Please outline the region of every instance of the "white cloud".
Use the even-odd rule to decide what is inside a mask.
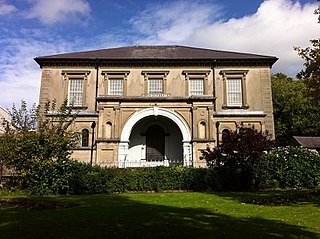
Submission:
[[[277,56],[281,59],[275,64],[273,71],[276,72],[280,71],[293,76],[302,68],[302,61],[294,50],[292,46],[307,46],[309,40],[319,37],[320,27],[313,12],[316,7],[316,3],[303,5],[287,0],[271,0],[263,2],[255,14],[236,19],[224,20],[221,7],[210,4],[203,4],[199,1],[185,1],[181,0],[156,6],[152,5],[130,20],[133,30],[128,34],[129,29],[116,32],[97,34],[90,37],[80,36],[70,41],[44,28],[33,29],[22,27],[13,31],[7,27],[2,29],[5,34],[0,40],[0,85],[1,93],[0,104],[6,107],[11,107],[13,102],[18,104],[22,98],[31,103],[38,102],[41,72],[33,57],[66,52],[79,51],[135,44],[183,44],[214,49],[248,52]],[[29,0],[36,4],[32,7],[33,18],[38,18],[46,24],[64,21],[75,16],[88,14],[90,8],[84,0],[58,0],[54,1],[36,0]],[[0,8],[6,3],[0,0]]]
[[[27,101],[28,104],[38,103],[39,89],[40,88],[41,72],[38,65],[33,59],[34,57],[44,55],[54,54],[58,52],[64,52],[72,47],[67,43],[59,39],[51,40],[44,41],[38,40],[28,36],[31,32],[25,32],[22,38],[14,38],[0,39],[0,44],[5,46],[1,53],[0,62],[1,67],[0,72],[1,105],[10,109],[13,103],[19,104],[22,99]],[[32,32],[39,35],[40,33],[36,33],[34,29]]]
[[[220,7],[218,5],[210,4],[202,4],[198,1],[179,1],[167,2],[160,5],[152,5],[138,15],[132,18],[129,22],[137,32],[146,37],[137,41],[138,44],[164,44],[180,42],[190,37],[195,29],[208,24],[219,16]]]
[[[11,13],[17,11],[17,9],[14,5],[8,4],[3,0],[0,0],[0,16],[2,15],[6,15]]]
[[[92,50],[92,49],[107,48],[119,46],[123,46],[123,42],[125,39],[118,36],[108,34],[104,34],[87,38],[76,38],[71,42],[42,29],[22,29],[13,36],[0,39],[0,46],[2,46],[0,57],[0,88],[1,90],[0,105],[6,108],[11,108],[13,103],[20,105],[21,100],[25,100],[30,106],[34,103],[38,104],[39,100],[40,87],[41,79],[41,70],[33,58],[40,56],[77,51]]]
[[[76,21],[83,17],[88,16],[90,12],[90,7],[86,0],[56,0],[52,1],[44,0],[33,0],[34,5],[26,14],[26,18],[35,18],[40,20],[44,24],[52,24],[64,22],[69,21]]]
[[[320,31],[320,26],[317,22],[317,17],[313,14],[314,10],[317,6],[316,4],[307,4],[303,6],[298,2],[293,2],[289,0],[269,0],[262,3],[255,14],[238,19],[231,19],[225,22],[218,22],[206,27],[200,28],[188,39],[185,40],[190,44],[206,46],[206,47],[237,51],[241,51],[272,55],[279,57],[279,61],[275,65],[273,71],[276,72],[280,71],[293,76],[301,69],[303,62],[293,49],[293,46],[306,46],[309,40],[315,38],[319,37]]]
[[[317,17],[313,13],[318,4],[315,3],[302,5],[298,2],[289,0],[265,0],[260,6],[256,13],[236,19],[235,18],[227,20],[222,19],[221,8],[214,5],[202,4],[199,2],[180,1],[155,7],[151,7],[143,11],[137,17],[132,18],[130,22],[133,26],[140,34],[144,34],[144,38],[135,42],[139,44],[183,44],[214,49],[236,51],[278,56],[280,58],[273,68],[273,72],[283,72],[294,77],[296,73],[302,69],[303,62],[293,49],[293,46],[299,46],[306,47],[310,39],[319,37],[320,31],[320,26],[317,22]]]

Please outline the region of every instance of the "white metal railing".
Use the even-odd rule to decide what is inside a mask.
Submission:
[[[162,166],[167,167],[180,166],[184,166],[188,167],[189,166],[198,168],[201,167],[207,167],[207,164],[205,160],[198,161],[194,162],[190,162],[189,164],[185,164],[182,160],[167,160],[169,159],[155,161],[142,159],[140,160],[126,160],[125,158],[125,160],[120,163],[121,162],[106,161],[102,161],[98,163],[101,167],[113,167],[128,168],[132,168],[153,167]]]

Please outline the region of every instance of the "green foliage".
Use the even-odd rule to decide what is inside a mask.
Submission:
[[[139,168],[129,168],[127,169],[111,168],[102,169],[97,167],[92,167],[90,171],[85,172],[81,172],[82,177],[78,177],[78,189],[70,193],[83,193],[87,194],[98,193],[117,193],[132,191],[156,191],[156,192],[168,190],[193,190],[197,191],[218,190],[218,184],[214,184],[216,176],[212,169],[204,168],[190,168],[179,166],[174,167],[161,167]]]
[[[27,104],[26,102],[22,100],[21,105],[19,109],[13,104],[12,110],[8,112],[11,119],[11,126],[12,124],[14,130],[20,132],[26,132],[31,130],[35,130],[37,126],[38,110],[38,109],[35,104],[33,105],[32,106],[30,110],[28,110]]]
[[[155,191],[157,192],[169,190],[217,191],[223,189],[223,182],[219,179],[219,175],[214,169],[208,168],[189,168],[180,166],[172,167],[129,168],[128,169],[112,168],[102,168],[69,160],[64,160],[45,164],[38,161],[33,161],[34,165],[31,166],[33,171],[32,176],[28,176],[28,180],[18,180],[18,186],[32,194],[40,195],[53,194],[92,194],[115,193],[119,193],[135,191]]]
[[[305,83],[308,89],[310,94],[314,99],[315,100],[317,105],[320,106],[320,52],[320,38],[316,39],[310,40],[312,47],[308,47],[304,49],[297,47],[294,49],[297,50],[300,57],[305,60],[304,67],[305,65],[305,69],[299,72],[298,77],[298,78],[306,80],[305,81]]]
[[[309,40],[312,46],[304,49],[300,47],[294,47],[294,48],[302,59],[306,61],[304,64],[305,68],[299,72],[297,76],[299,79],[303,79],[308,89],[309,93],[313,98],[317,106],[320,107],[320,38],[316,39]],[[320,23],[320,4],[316,10],[315,8],[314,14],[318,15],[318,23]]]
[[[260,186],[266,185],[273,184],[273,186],[278,186],[282,188],[312,188],[320,185],[320,156],[306,149],[298,147],[286,147],[282,148],[279,148],[264,155],[259,163],[261,164],[257,172],[267,175],[265,178],[260,178]]]
[[[67,101],[56,111],[56,106],[55,102],[48,102],[43,109],[33,107],[28,111],[26,103],[22,101],[20,110],[14,106],[10,113],[12,120],[12,129],[0,137],[0,161],[8,167],[13,169],[18,176],[19,184],[23,187],[33,188],[35,184],[40,194],[44,194],[54,192],[51,187],[46,185],[57,184],[56,189],[58,192],[63,191],[64,177],[68,177],[68,175],[62,175],[65,167],[64,163],[70,156],[71,152],[78,140],[78,135],[69,129],[76,116],[72,111],[72,106],[67,106]],[[37,130],[33,130],[37,122]]]
[[[320,126],[318,122],[320,117],[320,108],[316,106],[313,99],[309,94],[306,86],[303,80],[294,80],[281,73],[279,73],[272,76],[272,93],[274,112],[275,127],[277,144],[284,146],[288,145],[292,139],[292,136],[296,135],[303,136],[312,136],[320,134]]]

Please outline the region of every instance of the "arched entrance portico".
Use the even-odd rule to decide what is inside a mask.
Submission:
[[[189,129],[186,122],[176,113],[170,110],[156,107],[152,108],[148,108],[133,114],[125,124],[122,131],[120,140],[118,158],[120,168],[129,167],[140,167],[147,166],[168,165],[169,160],[178,152],[173,152],[171,148],[180,148],[172,145],[172,141],[179,141],[181,153],[181,162],[185,166],[190,166],[192,163],[192,150],[190,130]],[[164,152],[164,161],[156,163],[148,160],[146,151],[147,143],[147,134],[151,132],[146,129],[156,130],[156,127],[161,127],[164,132],[164,141],[165,147]],[[135,148],[133,145],[137,144]],[[136,164],[132,162],[137,162]],[[142,143],[135,143],[140,142]]]

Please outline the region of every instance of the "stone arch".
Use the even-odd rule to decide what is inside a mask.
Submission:
[[[190,166],[192,162],[192,151],[191,136],[190,131],[187,124],[183,118],[175,112],[164,108],[152,107],[154,108],[149,108],[136,112],[128,119],[123,128],[121,134],[120,140],[118,157],[119,163],[120,168],[126,167],[125,164],[126,158],[128,154],[129,143],[129,139],[133,128],[139,121],[149,116],[162,116],[173,121],[177,125],[180,130],[182,135],[183,147],[183,164],[186,166]]]

